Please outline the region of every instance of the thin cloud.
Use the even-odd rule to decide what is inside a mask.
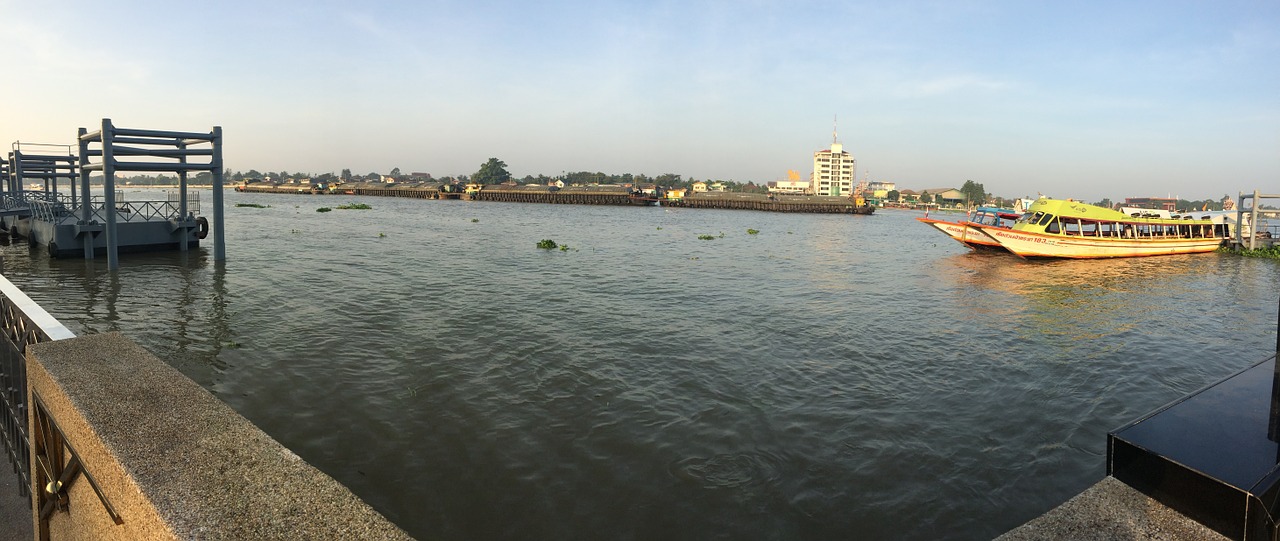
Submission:
[[[936,97],[959,93],[976,91],[982,93],[1001,91],[1011,87],[1010,83],[1005,81],[987,78],[976,75],[956,75],[915,82],[907,82],[902,84],[897,93],[902,97],[920,98],[925,97]]]

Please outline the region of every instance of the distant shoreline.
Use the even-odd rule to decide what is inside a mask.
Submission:
[[[166,189],[173,189],[181,187],[177,184],[169,185],[155,185],[121,184],[117,184],[115,188],[143,188]],[[212,185],[200,184],[188,184],[187,188],[212,188]],[[225,184],[223,188],[233,188],[233,184]],[[104,186],[101,184],[92,184],[91,186],[99,187]]]

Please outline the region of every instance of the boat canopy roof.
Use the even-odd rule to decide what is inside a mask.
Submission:
[[[1016,219],[1023,214],[1011,209],[1005,208],[980,206],[976,208],[974,212],[980,214],[991,214],[996,215],[1002,218],[1012,219]]]
[[[1205,213],[1191,213],[1174,217],[1167,212],[1150,209],[1126,209],[1129,213],[1076,201],[1041,198],[1035,201],[1028,209],[1028,213],[1040,212],[1055,215],[1060,218],[1096,221],[1161,223],[1180,222],[1186,220],[1205,221],[1197,218]]]

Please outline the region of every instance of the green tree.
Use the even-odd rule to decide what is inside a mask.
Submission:
[[[474,183],[483,184],[500,184],[511,180],[511,175],[506,169],[507,164],[497,158],[490,158],[488,161],[481,165],[480,169],[472,176]]]
[[[390,171],[390,176],[394,178],[399,179],[400,178],[402,173],[401,172],[400,168],[396,167]]]
[[[927,204],[932,203],[934,199],[932,195],[931,195],[925,190],[921,195],[919,199],[921,203]]]
[[[344,168],[341,172],[340,178],[343,180],[350,180],[352,177],[352,171],[348,168]]]
[[[982,204],[986,202],[986,196],[985,189],[981,183],[976,183],[971,180],[966,180],[960,191],[964,196],[968,204]]]
[[[655,183],[664,186],[686,186],[687,184],[682,181],[682,175],[670,173],[666,173],[657,176],[654,180]]]
[[[898,202],[901,195],[899,191],[895,190],[889,190],[886,195],[887,200],[894,202]]]

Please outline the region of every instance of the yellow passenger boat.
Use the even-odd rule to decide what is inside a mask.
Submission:
[[[1198,218],[1191,214],[1177,215],[1161,211],[1133,209],[1128,213],[1074,201],[1040,198],[1033,203],[1011,229],[1007,229],[968,222],[964,223],[981,231],[1009,251],[1024,258],[1115,258],[1214,252],[1229,236],[1228,227],[1205,216]]]

